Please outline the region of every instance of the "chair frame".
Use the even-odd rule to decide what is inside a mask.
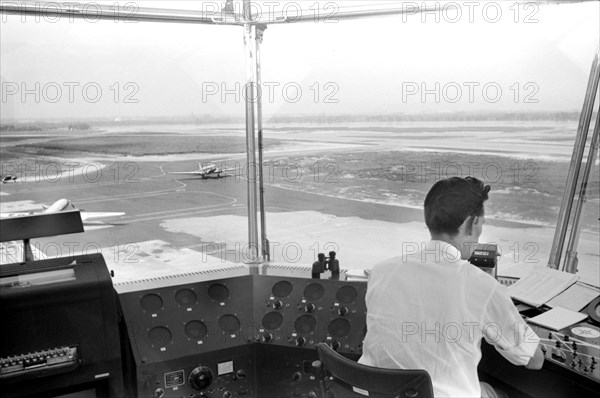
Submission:
[[[320,360],[313,363],[313,367],[317,368],[317,377],[319,381],[322,398],[328,398],[332,397],[341,398],[352,396],[360,397],[364,396],[375,397],[411,397],[433,397],[433,388],[431,379],[427,371],[423,370],[389,369],[372,367],[358,363],[338,353],[325,343],[320,343],[316,346]],[[344,395],[336,395],[334,391],[342,391]]]

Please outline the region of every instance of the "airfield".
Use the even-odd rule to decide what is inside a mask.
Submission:
[[[562,181],[555,175],[568,169],[576,123],[536,122],[526,124],[513,122],[465,124],[443,124],[381,126],[375,129],[367,124],[341,128],[334,126],[280,126],[265,133],[269,138],[265,151],[265,203],[271,262],[309,266],[320,252],[336,251],[342,268],[368,268],[385,259],[400,255],[402,251],[429,239],[421,208],[426,191],[439,178],[471,175],[484,180],[494,179],[482,241],[498,243],[502,256],[499,261],[501,274],[521,276],[537,265],[546,265],[554,233],[552,214],[558,213]],[[248,170],[243,149],[244,132],[235,126],[204,127],[167,125],[114,127],[90,132],[52,132],[3,134],[3,150],[13,154],[7,163],[3,156],[3,172],[10,166],[19,179],[16,183],[1,184],[1,212],[35,210],[66,197],[82,210],[98,212],[126,212],[125,216],[85,225],[86,233],[35,240],[34,247],[48,257],[101,251],[117,282],[166,276],[248,262],[246,197]],[[579,244],[579,273],[585,282],[598,284],[598,175],[592,177],[590,202]],[[235,169],[228,178],[208,179],[168,174],[172,172],[196,170],[199,162]],[[164,150],[139,151],[122,144],[124,139],[131,143],[166,142]],[[1,254],[4,264],[10,256],[19,257],[18,248],[7,246]],[[111,142],[110,149],[95,147],[94,142]],[[208,149],[194,143],[217,142]],[[191,147],[191,152],[180,151],[178,145]],[[46,148],[44,153],[35,152],[33,148]]]

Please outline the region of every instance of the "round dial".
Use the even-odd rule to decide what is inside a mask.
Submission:
[[[189,376],[188,382],[191,387],[196,390],[204,390],[212,383],[213,377],[212,371],[208,367],[204,366],[199,366],[192,370]]]
[[[587,309],[588,314],[592,322],[598,325],[600,324],[600,297],[597,297],[599,298],[594,299],[589,305]]]

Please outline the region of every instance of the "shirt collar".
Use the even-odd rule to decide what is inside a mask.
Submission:
[[[425,250],[429,252],[438,251],[442,259],[446,262],[458,263],[462,263],[463,261],[461,258],[461,252],[457,248],[450,244],[444,241],[436,240],[431,240],[425,244]]]

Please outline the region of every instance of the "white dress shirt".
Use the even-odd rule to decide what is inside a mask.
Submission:
[[[368,331],[363,344],[363,354],[359,362],[367,365],[384,368],[426,369],[432,377],[435,397],[480,397],[481,392],[477,372],[477,366],[481,357],[481,339],[485,338],[490,343],[508,360],[515,365],[526,365],[533,356],[540,340],[523,320],[511,300],[505,288],[489,275],[475,266],[461,259],[460,252],[450,244],[439,241],[431,241],[405,250],[413,254],[393,258],[378,264],[371,270],[366,297]]]

